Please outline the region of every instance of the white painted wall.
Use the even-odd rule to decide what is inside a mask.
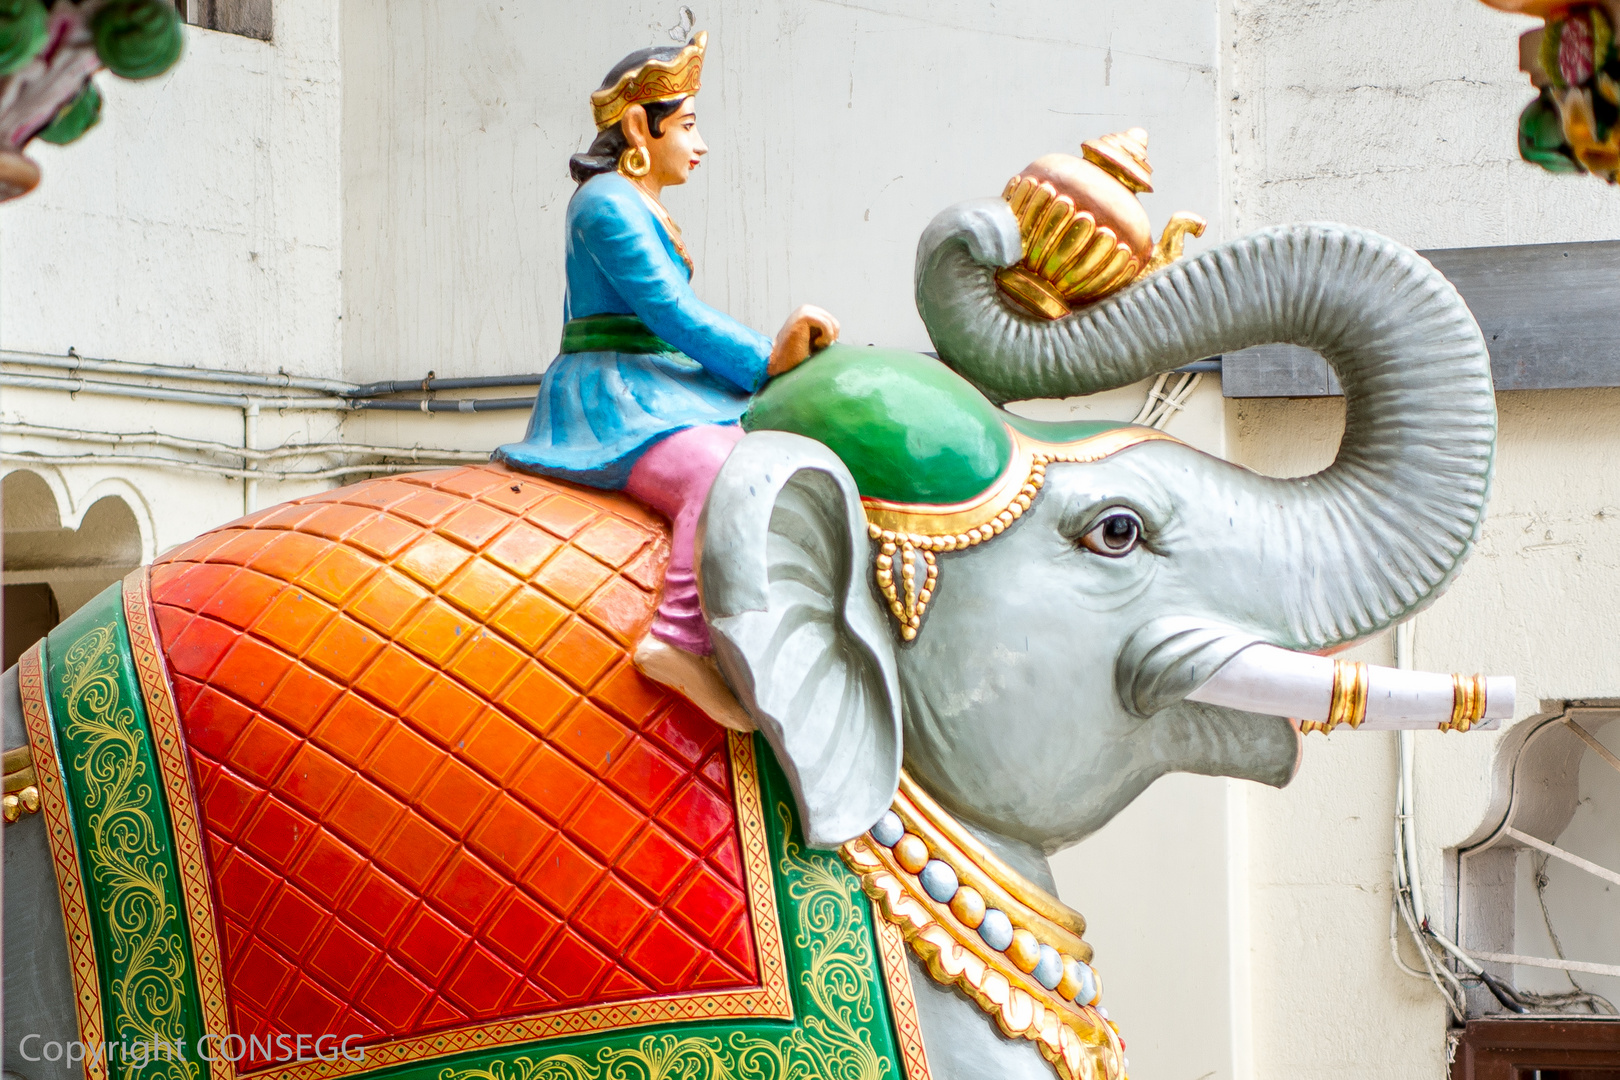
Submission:
[[[60,355],[72,347],[84,356],[328,377],[341,375],[340,91],[336,0],[277,4],[274,44],[187,26],[184,59],[166,75],[139,83],[98,75],[105,102],[101,124],[71,146],[29,145],[45,176],[37,191],[0,209],[0,348]],[[242,483],[183,469],[69,464],[38,468],[59,492],[59,511],[70,524],[111,484],[143,525],[145,558],[243,513]],[[239,410],[10,389],[0,399],[0,417],[9,422],[115,432],[151,431],[241,445],[244,418]],[[261,419],[261,445],[336,437],[332,414],[267,414]],[[4,449],[83,454],[97,447],[6,434]],[[266,502],[301,493],[267,487]]]
[[[1039,0],[856,3],[728,2],[695,5],[698,26],[711,32],[698,110],[711,154],[686,187],[666,194],[698,263],[695,287],[704,299],[769,334],[797,303],[820,303],[842,319],[847,341],[928,347],[911,298],[912,261],[919,232],[937,211],[962,198],[999,194],[1007,178],[1035,157],[1135,123],[1149,128],[1159,194],[1148,197],[1155,225],[1179,208],[1214,215],[1219,203],[1219,112],[1215,98],[1216,10],[1205,0],[1162,0],[1148,19],[1137,5],[1110,1],[1080,9]],[[538,370],[550,360],[561,330],[563,213],[573,189],[565,163],[594,136],[586,100],[610,66],[633,48],[669,42],[678,5],[642,0],[612,6],[455,3],[437,0],[408,5],[352,0],[344,5],[345,366],[353,379],[418,377],[427,370],[488,374]]]
[[[37,191],[0,209],[0,347],[61,354],[71,346],[87,356],[336,377],[340,370],[339,73],[334,0],[277,4],[275,44],[187,26],[184,59],[163,76],[139,83],[98,75],[105,102],[102,122],[71,146],[29,145],[45,176]]]

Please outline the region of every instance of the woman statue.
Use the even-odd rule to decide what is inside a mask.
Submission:
[[[495,457],[516,469],[608,489],[621,489],[669,517],[674,532],[661,605],[635,659],[644,674],[678,688],[713,715],[743,716],[711,661],[712,648],[696,591],[693,548],[697,521],[712,482],[742,432],[737,422],[764,381],[791,369],[838,337],[839,323],[826,310],[806,305],[792,312],[773,341],[699,301],[689,285],[693,267],[678,228],[659,200],[664,188],[684,183],[708,149],[698,133],[694,97],[699,89],[707,33],[699,32],[685,46],[641,49],[616,64],[590,98],[598,133],[588,152],[571,157],[570,172],[579,186],[567,209],[565,326],[560,354],[546,371],[524,441],[499,447]]]

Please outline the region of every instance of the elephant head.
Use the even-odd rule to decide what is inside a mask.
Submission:
[[[1375,633],[1431,603],[1449,584],[1480,532],[1492,468],[1496,412],[1486,349],[1475,322],[1453,287],[1416,253],[1370,232],[1325,223],[1268,229],[1180,262],[1072,315],[1052,322],[1026,313],[997,290],[995,272],[1020,258],[1019,226],[1003,200],[965,202],[940,214],[921,237],[916,270],[917,305],[941,360],[992,402],[1101,392],[1216,354],[1278,341],[1318,350],[1337,372],[1347,399],[1345,434],[1333,465],[1308,478],[1270,479],[1168,439],[1120,439],[1112,451],[1053,459],[1037,497],[989,541],[936,554],[938,581],[913,639],[899,634],[871,572],[874,539],[847,446],[835,453],[793,424],[753,425],[723,470],[706,506],[700,562],[702,592],[722,669],[775,748],[795,787],[811,842],[832,845],[864,831],[888,806],[903,759],[912,776],[969,825],[1050,853],[1096,830],[1160,775],[1179,770],[1285,784],[1297,765],[1300,735],[1289,721],[1188,699],[1235,655],[1255,643],[1318,654]],[[847,350],[837,363],[847,372],[882,362],[880,350]]]

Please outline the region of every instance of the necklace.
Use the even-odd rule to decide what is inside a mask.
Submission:
[[[1063,1080],[1124,1080],[1124,1043],[1100,1007],[1100,982],[1090,964],[1093,949],[1083,941],[1084,918],[1013,869],[962,826],[903,771],[892,808],[867,833],[845,844],[840,852],[886,920],[896,925],[936,982],[960,989],[993,1019],[1006,1036],[1033,1041]]]
[[[633,177],[626,176],[644,202],[664,227],[678,253],[690,272],[696,268],[683,242],[681,230],[658,199],[652,195]]]

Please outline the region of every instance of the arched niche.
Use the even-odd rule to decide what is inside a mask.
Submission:
[[[1562,702],[1515,726],[1498,748],[1491,809],[1471,840],[1459,847],[1455,864],[1460,945],[1519,990],[1546,995],[1568,994],[1578,989],[1597,994],[1620,1006],[1620,765],[1620,701]],[[1488,994],[1471,994],[1470,1006],[1493,1013],[1500,1008]]]
[[[96,485],[74,507],[60,478],[20,468],[7,473],[0,482],[0,516],[3,520],[4,618],[4,664],[9,668],[19,654],[50,628],[144,561],[151,547],[142,519],[122,490]]]

